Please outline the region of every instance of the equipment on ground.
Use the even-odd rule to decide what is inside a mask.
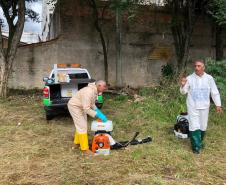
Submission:
[[[181,113],[181,114],[177,116],[176,123],[174,126],[174,132],[176,137],[183,139],[185,139],[189,137],[189,126],[188,115],[185,111],[185,113]]]
[[[92,143],[92,151],[97,155],[109,155],[111,149],[121,149],[126,147],[129,145],[134,145],[147,143],[152,141],[152,139],[149,135],[147,138],[141,139],[136,139],[139,134],[139,132],[136,132],[132,139],[129,141],[124,141],[118,142],[113,139],[111,135],[111,133],[113,130],[113,126],[112,121],[108,120],[107,122],[102,122],[102,121],[98,119],[99,120],[94,120],[91,125],[91,131],[94,131],[95,133]]]

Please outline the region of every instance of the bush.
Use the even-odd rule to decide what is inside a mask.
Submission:
[[[226,100],[226,60],[220,61],[216,61],[211,59],[207,59],[206,62],[206,72],[214,77],[216,81],[216,83],[218,87],[221,94],[222,100],[224,103]]]
[[[161,69],[162,76],[166,78],[169,78],[173,76],[174,74],[174,73],[172,65],[168,64],[164,65],[163,65]]]

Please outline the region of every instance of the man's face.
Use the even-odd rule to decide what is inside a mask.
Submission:
[[[195,73],[200,76],[201,74],[202,76],[205,70],[205,66],[202,62],[196,61],[194,65]]]
[[[107,87],[106,83],[101,83],[97,85],[97,89],[98,93],[100,93],[104,92],[107,88]]]

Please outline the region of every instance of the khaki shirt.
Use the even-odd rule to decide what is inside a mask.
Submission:
[[[87,114],[92,117],[95,117],[96,115],[96,111],[93,111],[96,109],[95,102],[98,94],[96,85],[94,84],[96,83],[89,83],[88,86],[81,89],[76,93],[76,95],[71,98],[68,103],[72,105],[73,106],[77,107],[82,110]]]

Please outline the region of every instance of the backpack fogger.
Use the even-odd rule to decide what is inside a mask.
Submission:
[[[112,121],[108,120],[108,121],[104,123],[100,120],[96,120],[92,122],[91,126],[91,130],[95,132],[95,134],[92,143],[92,150],[95,154],[100,155],[100,154],[105,155],[109,155],[111,149],[119,149],[127,147],[129,145],[135,145],[140,144],[147,143],[152,141],[152,138],[150,136],[146,138],[138,140],[138,139],[135,138],[139,135],[139,132],[136,132],[132,139],[128,141],[117,142],[112,138],[111,133],[113,130],[113,126]]]
[[[174,126],[174,133],[176,137],[180,138],[185,139],[189,137],[189,126],[188,115],[185,111],[185,113],[179,113],[181,114],[177,116],[176,123]]]

